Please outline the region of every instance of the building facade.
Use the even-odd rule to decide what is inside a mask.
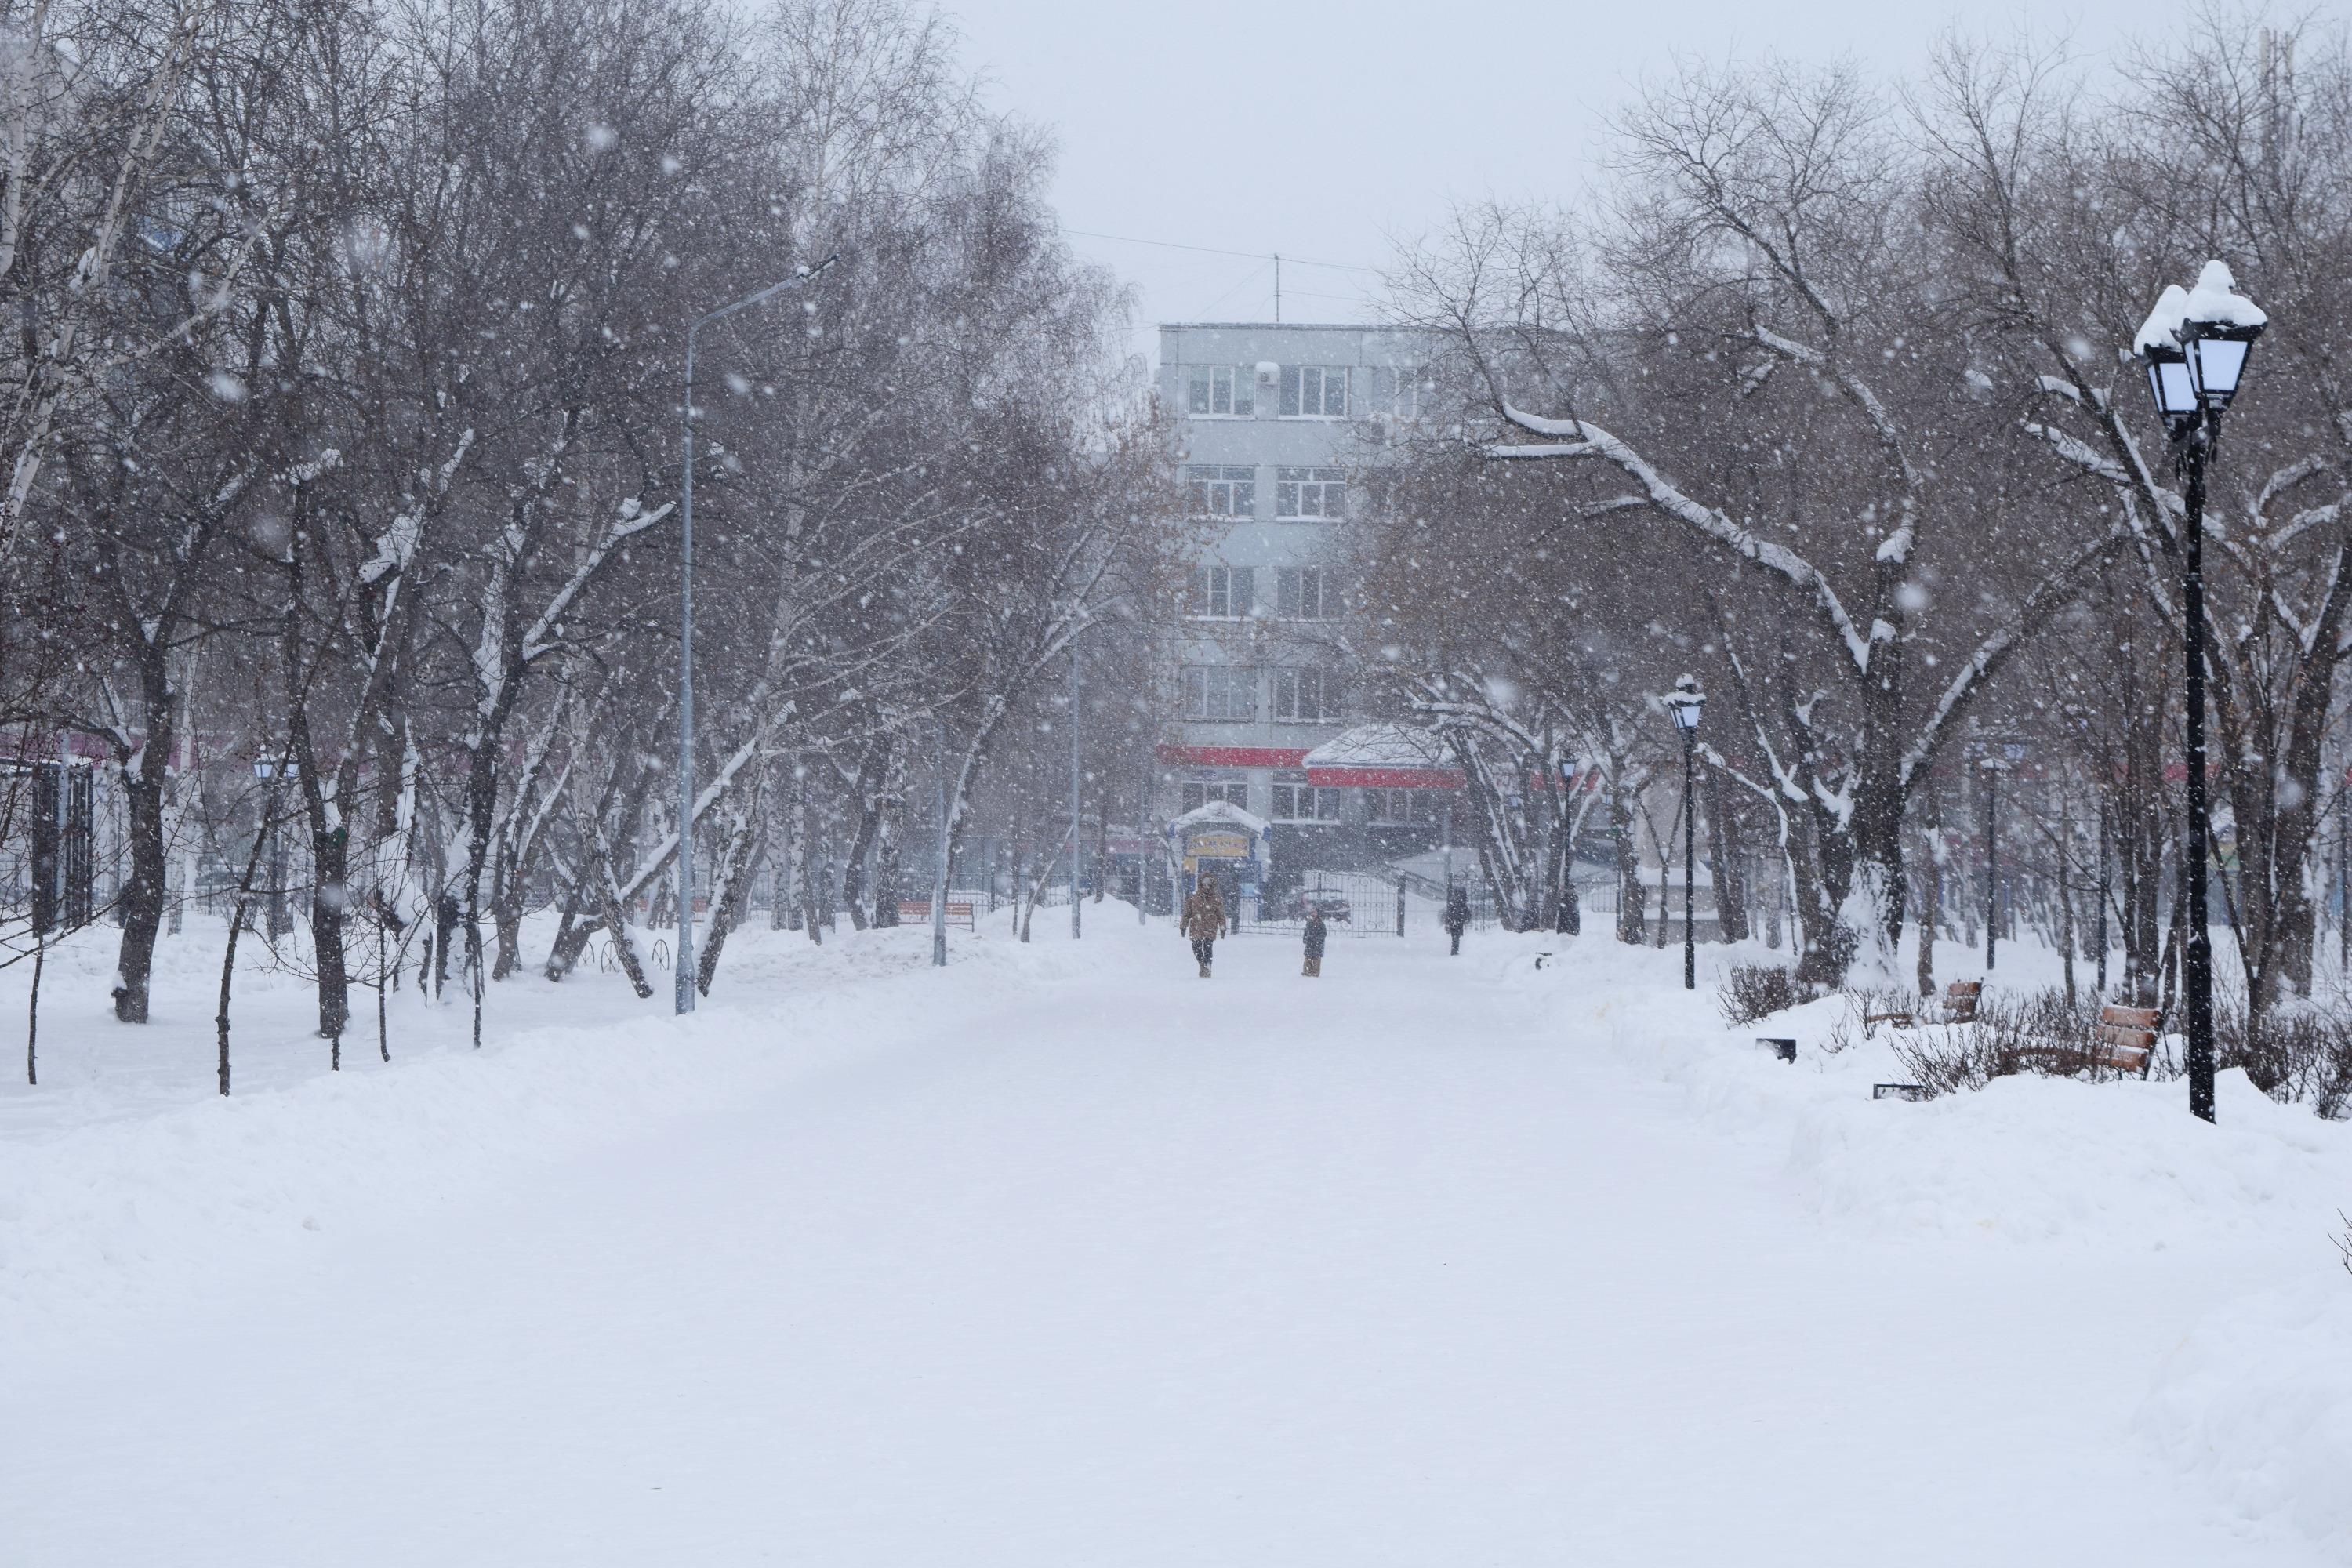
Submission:
[[[1349,525],[1362,497],[1354,481],[1381,458],[1392,427],[1418,417],[1423,383],[1413,335],[1362,325],[1201,323],[1162,325],[1158,384],[1163,405],[1175,413],[1180,464],[1205,538],[1192,576],[1185,618],[1169,642],[1181,714],[1162,740],[1155,815],[1161,820],[1219,800],[1269,821],[1276,871],[1365,869],[1435,845],[1444,834],[1449,792],[1439,776],[1408,769],[1309,769],[1308,755],[1356,729],[1363,720],[1349,612],[1356,552]]]

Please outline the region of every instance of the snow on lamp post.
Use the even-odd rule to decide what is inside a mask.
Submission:
[[[679,731],[678,752],[679,806],[677,827],[678,931],[676,954],[675,1012],[682,1015],[695,1010],[693,836],[695,782],[693,735],[693,595],[694,376],[697,333],[705,326],[806,284],[835,264],[837,255],[779,282],[690,321],[686,332],[682,416],[681,545],[680,550],[681,621],[678,695]]]
[[[1685,832],[1685,989],[1696,990],[1695,932],[1695,854],[1694,778],[1696,737],[1702,713],[1704,695],[1695,676],[1685,674],[1677,679],[1675,690],[1664,700],[1670,714],[1682,737],[1685,765],[1683,815]]]
[[[2205,629],[2201,556],[2207,467],[2219,438],[2221,416],[2236,396],[2252,345],[2267,324],[2265,312],[2236,292],[2233,276],[2222,261],[2208,260],[2191,291],[2168,285],[2139,331],[2134,348],[2147,363],[2151,394],[2166,426],[2185,497],[2182,560],[2187,795],[2183,855],[2187,932],[2181,968],[2191,1114],[2213,1121],[2215,1067],[2211,1012],[2211,960],[2207,910],[2206,837],[2209,827],[2203,669]]]

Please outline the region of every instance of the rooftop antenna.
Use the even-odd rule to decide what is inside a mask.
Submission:
[[[1281,324],[1281,258],[1278,253],[1272,253],[1275,266],[1274,282],[1275,324]]]

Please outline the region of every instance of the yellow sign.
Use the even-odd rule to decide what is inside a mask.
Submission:
[[[1221,831],[1198,834],[1192,837],[1187,845],[1187,858],[1247,858],[1251,851],[1250,837],[1245,834]]]

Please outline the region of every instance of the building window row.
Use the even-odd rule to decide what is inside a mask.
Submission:
[[[1197,568],[1192,573],[1186,612],[1196,619],[1244,619],[1258,610],[1255,568],[1219,564]],[[1339,587],[1323,567],[1276,568],[1273,612],[1284,619],[1318,620],[1335,618],[1342,613]]]
[[[1254,606],[1253,568],[1213,565],[1195,569],[1192,574],[1187,612],[1195,618],[1220,619],[1241,619],[1249,616]]]
[[[1191,781],[1181,784],[1181,810],[1188,813],[1212,802],[1229,804],[1242,810],[1248,810],[1247,784],[1240,782]]]
[[[1432,388],[1423,371],[1411,367],[1288,364],[1279,367],[1278,413],[1283,418],[1347,418],[1352,414],[1385,415],[1410,420],[1424,414]],[[1255,368],[1249,365],[1196,364],[1186,367],[1186,409],[1192,417],[1252,419],[1256,415]]]
[[[1186,720],[1223,723],[1254,721],[1258,693],[1258,669],[1246,666],[1187,666],[1181,670]],[[1270,717],[1276,722],[1331,722],[1344,717],[1344,679],[1338,670],[1312,668],[1279,668],[1271,671]]]
[[[1335,788],[1315,786],[1303,783],[1278,780],[1272,786],[1272,820],[1286,822],[1339,822],[1340,818],[1339,791]]]
[[[1196,464],[1188,466],[1187,478],[1192,490],[1194,513],[1201,516],[1248,518],[1255,514],[1255,468],[1250,466]]]
[[[1452,792],[1428,789],[1366,789],[1356,792],[1361,797],[1363,822],[1371,826],[1430,826],[1441,822],[1447,811]],[[1337,825],[1343,820],[1340,789],[1307,784],[1303,774],[1278,775],[1271,785],[1269,821]],[[1244,781],[1192,780],[1181,784],[1181,810],[1190,812],[1209,802],[1222,802],[1244,810],[1252,810],[1249,785]]]
[[[1251,367],[1228,365],[1195,365],[1189,367],[1187,412],[1197,416],[1221,416],[1249,417],[1255,414],[1254,387]]]
[[[1341,467],[1277,466],[1276,469],[1276,520],[1280,521],[1335,521],[1347,514],[1347,471]],[[1186,470],[1194,515],[1217,518],[1249,518],[1255,514],[1256,468],[1243,465],[1191,464]]]
[[[1424,825],[1440,821],[1447,808],[1448,799],[1443,792],[1413,788],[1372,788],[1364,790],[1367,821],[1382,826]]]
[[[1349,412],[1349,366],[1287,365],[1281,367],[1280,414],[1286,417],[1345,418]]]

